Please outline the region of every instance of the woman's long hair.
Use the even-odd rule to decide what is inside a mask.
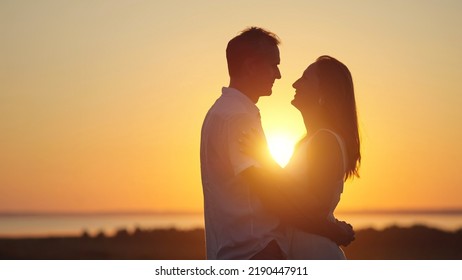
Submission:
[[[359,167],[361,162],[360,143],[356,106],[352,76],[347,67],[342,63],[336,59],[326,55],[318,58],[314,64],[316,64],[316,71],[319,81],[319,88],[324,102],[323,106],[327,109],[325,116],[327,120],[342,137],[345,143],[347,151],[347,166],[345,166],[345,182],[348,178],[355,177],[359,177]]]

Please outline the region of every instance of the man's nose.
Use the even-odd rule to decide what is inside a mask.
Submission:
[[[276,78],[277,79],[281,79],[282,75],[281,77],[281,73],[279,69],[277,69]]]

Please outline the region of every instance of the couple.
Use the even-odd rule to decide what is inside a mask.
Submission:
[[[279,167],[270,157],[262,128],[259,111],[255,104],[261,96],[271,96],[274,80],[282,78],[278,66],[280,62],[278,45],[280,41],[276,35],[261,28],[252,27],[243,31],[229,42],[226,51],[230,81],[229,87],[224,87],[221,95],[208,112],[204,121],[201,134],[201,172],[204,198],[207,259],[346,259],[339,246],[349,244],[354,238],[354,231],[350,225],[335,219],[333,212],[340,199],[345,180],[358,175],[360,155],[355,99],[351,74],[345,65],[330,56],[321,56],[305,70],[302,76],[293,85],[296,91],[292,104],[302,113],[308,135],[298,143],[291,161],[285,168]]]

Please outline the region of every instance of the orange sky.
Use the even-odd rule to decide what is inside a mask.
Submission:
[[[462,5],[460,1],[331,1],[236,1],[229,4],[213,1],[89,1],[62,2],[56,1],[1,1],[0,6],[0,176],[0,211],[125,211],[148,210],[171,211],[202,211],[202,201],[199,164],[200,127],[206,112],[228,82],[225,54],[226,42],[245,27],[255,25],[264,27],[278,34],[283,42],[280,48],[282,79],[274,83],[273,96],[259,100],[263,124],[269,140],[283,138],[293,145],[305,133],[300,114],[289,105],[294,93],[291,85],[318,55],[329,54],[344,62],[350,69],[354,78],[363,148],[361,178],[347,183],[339,209],[449,208],[462,207],[462,132],[460,128],[462,117],[462,85],[460,81],[462,61],[462,19],[459,15]]]

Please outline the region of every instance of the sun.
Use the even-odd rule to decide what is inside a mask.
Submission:
[[[294,144],[289,137],[282,135],[268,135],[267,140],[269,149],[271,154],[274,159],[281,167],[285,167],[289,161],[293,153],[294,148]]]

